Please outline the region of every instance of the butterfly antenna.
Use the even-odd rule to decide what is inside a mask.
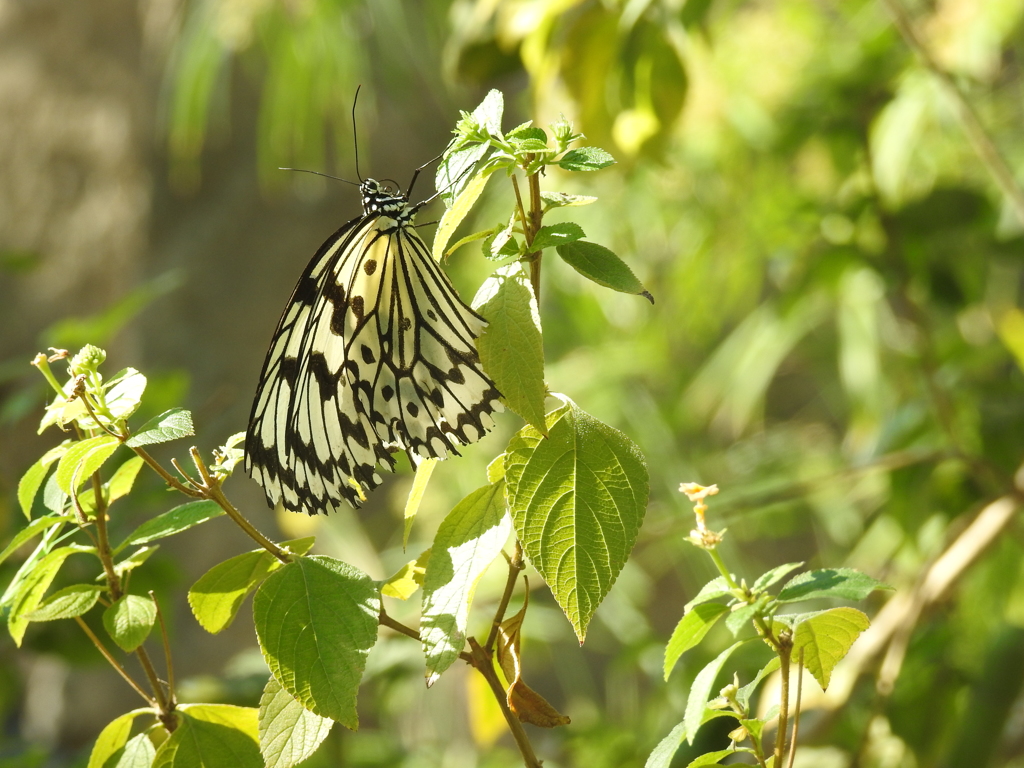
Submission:
[[[303,169],[279,167],[278,170],[308,173],[354,185],[359,187],[359,184],[343,178],[315,171]]]
[[[430,197],[416,204],[415,209],[418,209],[432,202],[464,180],[475,167],[475,164],[471,164],[463,171],[449,184]],[[422,168],[416,170],[417,175]],[[414,179],[415,182],[415,174]]]
[[[415,170],[406,193],[406,199],[410,198],[414,186],[420,172],[443,157],[444,151],[434,158],[433,158]]]
[[[356,120],[356,109],[359,93],[361,88],[361,84],[357,86],[353,101],[352,112],[353,137],[354,141],[356,170],[360,183],[364,182],[359,168],[359,161],[358,142]]]

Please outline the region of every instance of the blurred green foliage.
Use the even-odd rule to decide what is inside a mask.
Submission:
[[[603,606],[582,651],[557,608],[537,592],[526,627],[525,659],[537,689],[574,719],[571,727],[537,737],[548,766],[637,766],[681,716],[689,681],[730,639],[716,630],[666,685],[661,680],[663,646],[682,606],[712,574],[683,540],[693,522],[676,486],[687,479],[722,486],[710,525],[730,525],[731,562],[748,562],[751,575],[785,561],[856,567],[909,592],[986,503],[1018,492],[1013,479],[1024,457],[1024,315],[1021,311],[1022,227],[962,132],[949,96],[911,53],[878,1],[474,0],[357,3],[340,0],[192,0],[168,69],[168,131],[175,171],[186,186],[196,182],[204,139],[224,124],[239,77],[258,84],[261,104],[257,164],[263,180],[280,164],[329,170],[329,158],[349,158],[349,110],[355,83],[372,78],[377,101],[401,101],[411,90],[521,88],[521,115],[545,123],[563,113],[621,161],[616,171],[552,181],[552,188],[602,198],[575,214],[590,236],[624,257],[658,301],[656,305],[599,289],[560,263],[546,270],[542,304],[549,384],[637,441],[649,459],[653,499],[637,548]],[[840,700],[807,697],[797,766],[1024,766],[1024,723],[1020,711],[1024,576],[1020,525],[1014,520],[907,633],[891,691],[875,686],[885,645]],[[311,765],[496,766],[515,762],[509,743],[494,744],[493,717],[467,682],[455,677],[425,691],[416,646],[386,638],[370,658],[358,733],[335,731]],[[909,5],[920,35],[975,108],[1013,169],[1024,163],[1020,63],[1024,48],[1021,0],[944,0]],[[322,533],[330,552],[379,576],[401,565],[401,509],[410,480],[392,487],[392,516],[363,524],[354,516],[330,519]],[[484,464],[508,434],[437,468],[417,523],[425,531],[484,478]],[[690,755],[727,745],[725,726],[703,730]],[[765,659],[756,648],[737,654],[749,677]],[[477,601],[496,600],[502,578],[487,575]],[[478,283],[494,266],[479,259],[464,269]],[[486,205],[469,231],[494,225]]]

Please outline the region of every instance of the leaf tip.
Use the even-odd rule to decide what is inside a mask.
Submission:
[[[653,305],[655,304],[655,300],[653,296],[650,292],[645,290],[640,295],[645,298],[649,300],[649,302]]]

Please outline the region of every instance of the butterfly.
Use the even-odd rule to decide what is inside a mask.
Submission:
[[[405,194],[389,183],[360,178],[363,214],[345,224],[324,242],[307,266],[285,308],[270,345],[252,407],[245,445],[245,469],[264,489],[271,506],[280,501],[286,509],[314,514],[333,510],[342,499],[357,508],[367,492],[382,483],[376,467],[396,468],[393,454],[404,449],[415,466],[424,458],[444,458],[483,436],[493,425],[491,414],[502,410],[495,384],[481,368],[475,344],[487,321],[464,303],[414,227],[413,218],[422,204],[408,203],[416,175]]]

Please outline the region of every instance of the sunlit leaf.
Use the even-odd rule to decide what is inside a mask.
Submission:
[[[153,768],[222,768],[227,765],[233,768],[265,768],[259,748],[257,710],[253,708],[241,707],[220,704],[186,705],[179,707],[178,727],[159,748],[152,764]]]
[[[194,434],[191,413],[183,408],[173,408],[152,419],[126,441],[126,445],[130,447],[138,447],[166,442]]]
[[[259,733],[260,749],[267,768],[290,768],[311,756],[328,735],[334,723],[330,719],[321,717],[306,709],[271,676],[261,697],[259,709]]]
[[[149,597],[129,594],[123,596],[104,611],[103,624],[111,638],[126,652],[134,651],[146,639],[156,622],[157,610],[155,602]]]
[[[223,509],[212,500],[201,500],[184,504],[149,520],[138,527],[115,549],[115,554],[130,545],[136,545],[167,537],[184,531],[225,514]]]
[[[704,603],[689,610],[678,623],[666,647],[664,666],[664,678],[667,680],[681,655],[698,644],[724,614],[729,612],[728,606],[720,603]]]
[[[628,266],[615,254],[603,246],[585,241],[578,241],[559,245],[556,250],[560,257],[581,274],[599,285],[621,292],[643,296],[653,304],[654,299]]]
[[[95,585],[76,584],[64,588],[54,593],[43,601],[36,609],[24,615],[27,620],[33,622],[49,621],[76,617],[88,612],[96,603],[100,595],[105,588]]]

